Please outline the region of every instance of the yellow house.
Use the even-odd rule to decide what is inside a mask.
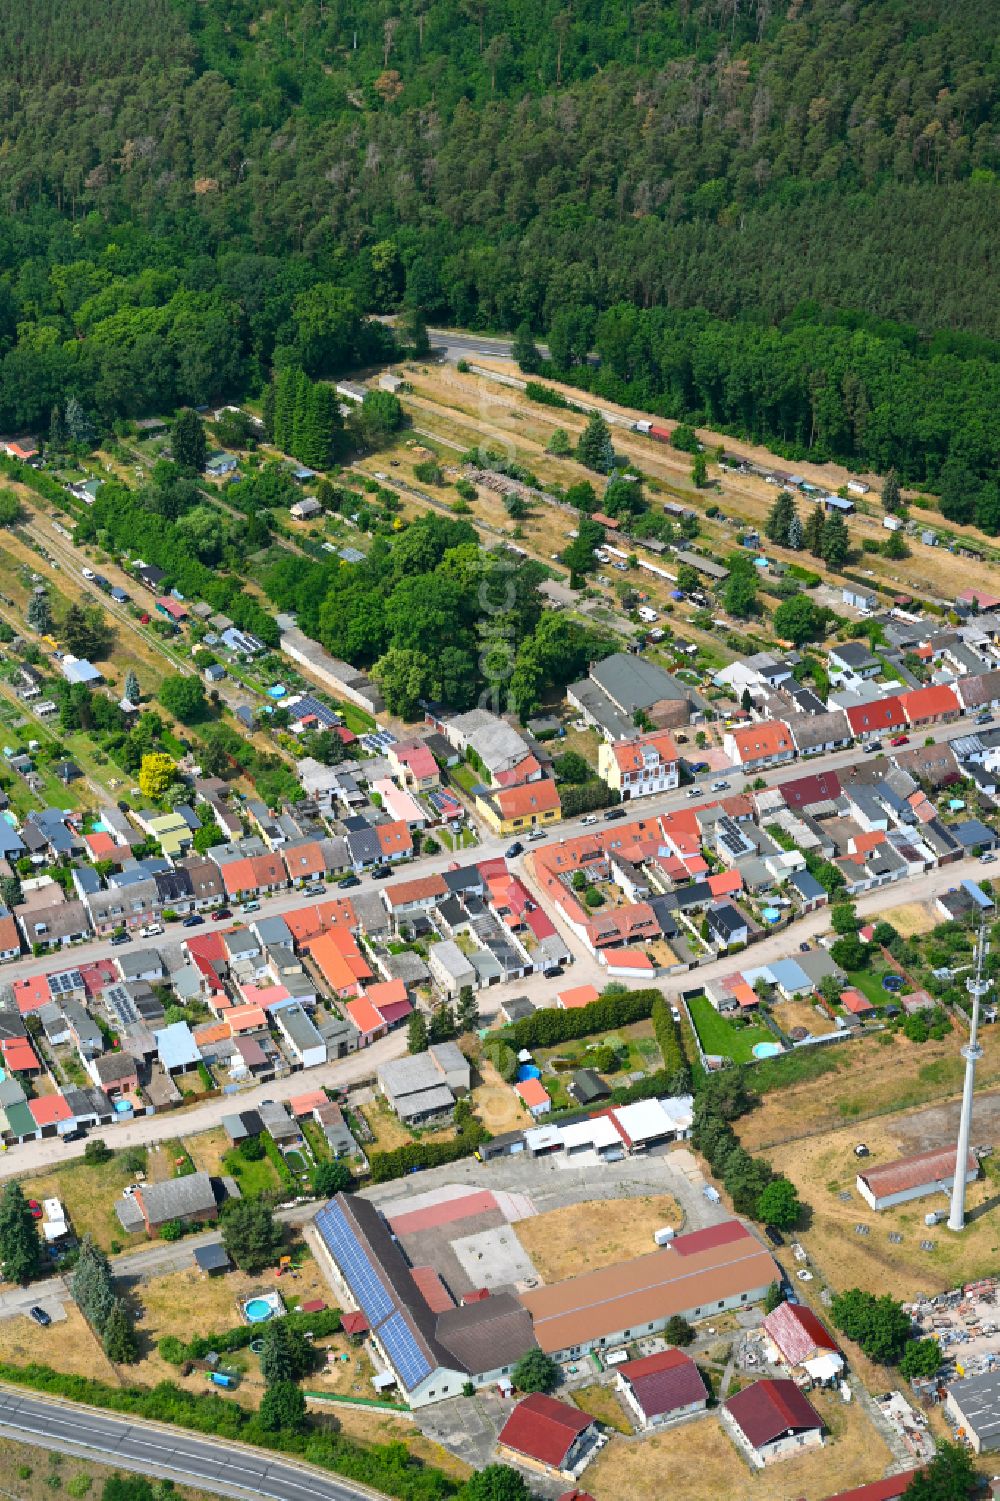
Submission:
[[[533,828],[555,822],[561,817],[561,806],[555,782],[547,778],[507,788],[496,788],[478,793],[476,800],[477,809],[494,833],[506,835],[529,831]]]

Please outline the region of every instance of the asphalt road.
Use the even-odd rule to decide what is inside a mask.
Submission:
[[[371,1501],[382,1493],[315,1469],[232,1442],[202,1437],[159,1425],[105,1413],[87,1407],[6,1387],[0,1389],[0,1435],[63,1453],[73,1453],[152,1477],[193,1485],[233,1498],[265,1497],[280,1501]]]

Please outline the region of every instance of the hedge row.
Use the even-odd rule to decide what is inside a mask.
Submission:
[[[655,1003],[662,1000],[661,993],[653,988],[618,995],[602,997],[586,1006],[570,1010],[551,1008],[540,1010],[506,1028],[499,1036],[514,1049],[554,1046],[564,1042],[580,1039],[646,1020],[652,1016]]]
[[[188,1391],[166,1381],[153,1388],[136,1387],[118,1388],[91,1378],[60,1373],[47,1366],[0,1363],[0,1380],[111,1411],[171,1424],[196,1432],[249,1443],[257,1447],[294,1456],[405,1501],[443,1501],[459,1492],[456,1483],[440,1470],[412,1458],[402,1442],[361,1447],[340,1434],[308,1425],[303,1433],[265,1431],[255,1413],[217,1395]]]
[[[679,1024],[675,1021],[670,1007],[661,996],[654,1002],[651,1013],[654,1029],[654,1035],[661,1053],[664,1072],[687,1081],[678,1093],[685,1093],[690,1087],[691,1080],[690,1069],[684,1054]]]
[[[452,1140],[442,1142],[416,1141],[391,1151],[372,1153],[369,1157],[372,1183],[382,1183],[410,1173],[451,1163],[472,1155],[482,1143],[490,1139],[490,1133],[477,1121],[473,1121]]]
[[[158,1342],[158,1353],[170,1363],[179,1365],[189,1360],[202,1359],[212,1351],[226,1353],[246,1348],[256,1339],[262,1337],[262,1326],[240,1325],[212,1335],[198,1335],[186,1344],[175,1336],[166,1336]],[[293,1311],[270,1321],[268,1327],[283,1324],[294,1332],[310,1332],[319,1338],[337,1333],[342,1325],[339,1309],[327,1309],[312,1314]]]

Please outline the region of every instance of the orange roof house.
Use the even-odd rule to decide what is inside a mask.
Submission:
[[[580,1008],[590,1004],[599,999],[599,992],[594,985],[581,985],[557,994],[557,1007],[567,1010]]]
[[[359,1033],[361,1046],[366,1046],[388,1032],[388,1026],[381,1014],[364,996],[346,1003],[344,1011]]]
[[[20,934],[15,919],[9,915],[0,915],[0,954],[16,954],[20,952],[21,946]]]
[[[46,974],[43,974],[14,981],[12,987],[17,1008],[21,1015],[26,1015],[41,1008],[52,999]]]
[[[840,1002],[849,1013],[858,1016],[870,1016],[874,1014],[876,1009],[871,1001],[855,988],[847,988],[840,994]]]
[[[378,825],[375,828],[383,858],[391,860],[405,858],[413,853],[413,842],[409,827],[405,821],[394,821]]]
[[[29,1041],[25,1038],[12,1038],[3,1040],[2,1051],[4,1065],[10,1071],[32,1073],[40,1070],[41,1065]]]
[[[330,991],[340,997],[353,997],[361,993],[361,982],[371,977],[371,971],[352,934],[347,929],[331,929],[310,940],[304,945]]]
[[[296,943],[301,945],[332,928],[356,929],[357,921],[353,906],[348,898],[335,898],[328,901],[320,901],[310,906],[299,908],[284,914],[284,919]]]
[[[724,750],[732,761],[744,768],[762,766],[791,759],[795,756],[795,749],[790,730],[785,723],[778,721],[766,721],[728,731],[724,737]]]
[[[294,882],[325,877],[327,867],[321,844],[318,840],[310,840],[291,849],[283,849],[282,853],[289,877]]]
[[[232,1006],[226,1013],[226,1018],[233,1036],[242,1035],[250,1032],[267,1029],[267,1015],[261,1007],[252,1005]]]
[[[262,891],[276,890],[288,885],[288,875],[284,862],[278,854],[272,852],[229,862],[220,869],[227,895],[233,897],[256,894]]]
[[[908,723],[912,726],[937,722],[957,717],[961,711],[957,696],[953,688],[944,684],[919,688],[901,695],[901,701]]]
[[[551,1098],[538,1078],[528,1078],[516,1084],[515,1090],[524,1105],[532,1115],[539,1115],[551,1111]]]

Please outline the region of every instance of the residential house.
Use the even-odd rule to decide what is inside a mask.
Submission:
[[[435,983],[445,995],[455,997],[466,986],[476,988],[478,983],[476,970],[466,955],[452,939],[432,944],[428,951],[428,964]]]
[[[771,1463],[792,1457],[807,1448],[823,1446],[823,1422],[792,1379],[765,1380],[755,1382],[724,1402],[720,1408],[723,1424],[755,1468],[762,1468]]]
[[[482,789],[476,793],[476,808],[492,830],[497,834],[512,835],[555,822],[561,815],[561,805],[555,782],[547,778],[542,780],[489,791]]]
[[[900,695],[889,696],[858,703],[847,703],[843,705],[854,738],[861,741],[886,734],[894,734],[906,728],[908,724]]]
[[[96,1086],[112,1099],[131,1094],[136,1094],[139,1086],[137,1061],[127,1052],[123,1050],[117,1052],[102,1054],[91,1060],[87,1065],[90,1076]]]
[[[272,1013],[273,1020],[297,1063],[304,1068],[315,1067],[327,1061],[326,1043],[307,1013],[300,1004],[278,1006]]]
[[[795,748],[789,726],[781,721],[763,721],[756,724],[727,731],[723,739],[723,749],[732,764],[740,766],[745,772],[755,772],[795,758]]]
[[[598,773],[609,786],[620,793],[623,801],[672,790],[679,785],[679,754],[672,735],[668,730],[645,733],[631,741],[602,741],[598,750]]]
[[[218,1205],[211,1178],[207,1172],[200,1171],[178,1178],[172,1178],[156,1183],[143,1183],[130,1195],[116,1201],[114,1209],[123,1228],[128,1234],[144,1233],[151,1238],[157,1235],[165,1224],[179,1221],[184,1224],[214,1222],[218,1216]]]
[[[796,1379],[812,1381],[820,1385],[826,1385],[839,1378],[844,1366],[844,1360],[835,1341],[816,1314],[807,1306],[784,1302],[764,1317],[762,1328],[769,1357],[773,1363],[785,1365]]]
[[[467,1093],[471,1082],[469,1065],[455,1043],[435,1045],[422,1053],[388,1062],[378,1069],[377,1078],[380,1089],[399,1118],[407,1125],[422,1125],[434,1120],[450,1119],[453,1114],[457,1092]]]
[[[656,728],[679,728],[689,723],[693,714],[703,711],[703,703],[695,691],[652,662],[632,653],[616,653],[594,664],[587,678],[571,685],[567,690],[567,699],[587,722],[595,726],[607,741],[635,739],[636,714],[643,716]]]
[[[599,1449],[602,1443],[595,1419],[578,1408],[541,1393],[533,1393],[517,1404],[498,1434],[497,1443],[501,1456],[508,1456],[518,1464],[550,1475],[554,1473],[570,1479],[575,1478]]]
[[[913,728],[950,721],[958,718],[963,711],[954,688],[944,684],[919,688],[901,695],[901,701],[908,724]]]
[[[403,784],[417,791],[424,791],[438,786],[440,782],[440,773],[432,752],[427,743],[419,738],[396,742],[387,747],[387,757],[395,775]]]
[[[710,939],[717,949],[724,950],[747,944],[749,932],[747,919],[734,903],[726,901],[719,901],[708,906],[705,911],[705,919]]]
[[[284,889],[288,884],[288,876],[284,862],[279,853],[270,852],[241,858],[221,864],[221,874],[227,897],[239,901]]]
[[[788,717],[787,722],[797,752],[800,757],[825,754],[848,746],[852,743],[853,737],[847,717],[843,710],[837,709],[832,711],[812,714],[795,714]]]
[[[680,1349],[670,1348],[646,1357],[627,1361],[615,1369],[615,1384],[626,1408],[643,1430],[655,1429],[705,1410],[709,1395],[703,1378],[694,1360]]]
[[[857,678],[864,680],[877,677],[882,669],[882,663],[866,645],[856,639],[831,646],[828,655],[828,664],[830,680],[834,683]]]

